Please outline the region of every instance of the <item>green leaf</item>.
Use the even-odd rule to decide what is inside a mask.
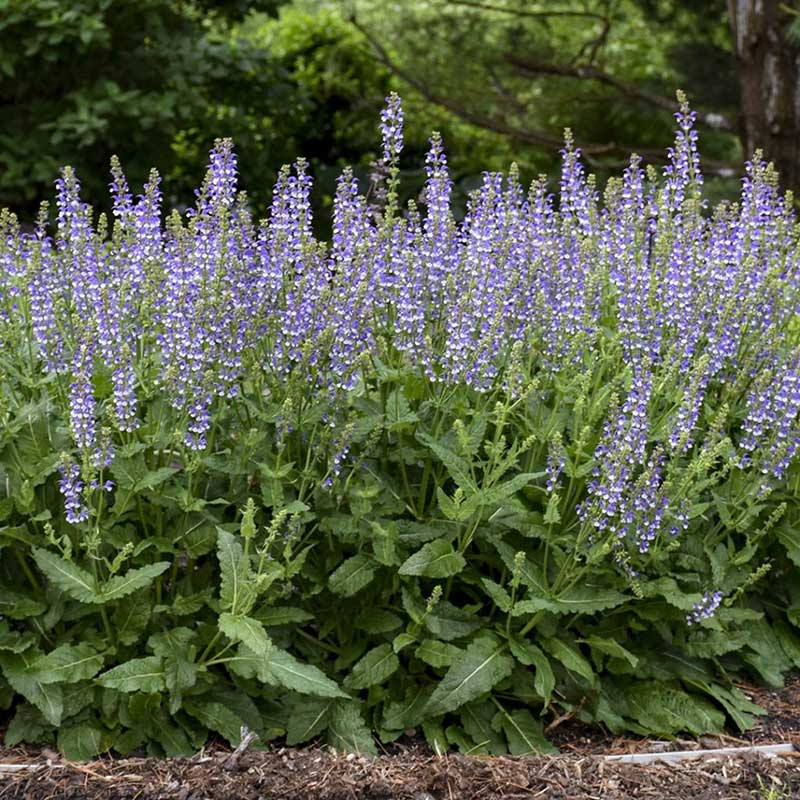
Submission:
[[[557,493],[553,493],[550,497],[543,518],[543,522],[548,525],[555,525],[561,521],[561,516],[559,508],[560,498]]]
[[[266,656],[272,648],[272,644],[262,624],[256,620],[245,616],[236,616],[224,611],[219,618],[219,629],[232,641],[244,643],[247,647],[259,656]]]
[[[544,476],[545,472],[522,473],[509,480],[487,489],[482,489],[467,499],[461,512],[470,515],[480,508],[488,506],[495,507],[499,506],[506,500],[534,481]]]
[[[44,613],[47,609],[47,604],[27,593],[19,592],[0,586],[0,614],[10,619],[19,620],[26,620]]]
[[[185,627],[177,627],[151,636],[148,640],[148,645],[155,655],[162,658],[164,673],[165,685],[171,696],[170,712],[175,714],[180,707],[183,693],[195,685],[199,667],[195,662],[196,648],[192,643],[196,636],[195,632]]]
[[[550,654],[564,665],[570,671],[586,679],[592,686],[596,685],[597,679],[590,663],[580,652],[576,646],[559,638],[542,638],[542,645]]]
[[[386,633],[397,629],[402,624],[402,620],[398,615],[386,610],[375,608],[365,608],[355,617],[355,626],[359,629],[371,634],[377,634]]]
[[[481,582],[486,592],[492,600],[495,606],[501,611],[505,613],[510,612],[512,605],[511,598],[507,591],[501,586],[495,582],[487,578],[482,578]]]
[[[113,577],[100,587],[100,599],[96,602],[109,603],[118,600],[150,585],[155,578],[160,575],[170,566],[169,562],[158,562],[151,565],[129,570],[125,575]]]
[[[476,631],[484,624],[484,620],[475,613],[466,609],[458,608],[448,601],[439,601],[430,614],[426,615],[424,622],[425,626],[435,637],[445,641],[451,641],[468,635]]]
[[[178,470],[171,467],[162,467],[155,470],[146,472],[144,476],[137,481],[134,489],[134,493],[155,488],[171,478]]]
[[[294,624],[301,624],[314,619],[314,615],[307,611],[297,607],[283,606],[266,606],[261,608],[253,614],[253,618],[262,623],[266,628]]]
[[[140,691],[149,693],[163,691],[165,687],[165,676],[161,656],[149,656],[130,660],[105,672],[96,679],[97,683],[104,687],[127,693]]]
[[[408,687],[402,700],[390,700],[385,706],[381,724],[384,729],[391,731],[401,731],[418,726],[422,721],[425,715],[425,708],[433,690],[433,686],[416,685]]]
[[[559,752],[545,737],[542,723],[534,717],[528,709],[517,709],[511,712],[503,711],[499,713],[500,726],[505,734],[507,739],[509,752],[514,756],[553,754]]]
[[[698,736],[720,731],[724,725],[725,719],[723,714],[709,702],[704,699],[654,681],[635,683],[626,689],[625,696],[630,715],[643,727],[652,733],[670,735],[686,731]]]
[[[228,741],[233,748],[241,742],[241,731],[245,723],[239,716],[224,703],[200,699],[192,699],[191,701],[187,700],[184,704],[185,711],[211,730],[219,734]]]
[[[470,752],[475,755],[483,754],[490,755],[505,755],[508,751],[504,738],[491,724],[496,712],[494,704],[487,701],[466,704],[461,710],[459,716],[464,730],[476,745]]]
[[[94,677],[103,665],[104,657],[87,644],[62,645],[38,659],[32,665],[31,669],[37,673],[38,680],[43,684],[60,683],[74,683]]]
[[[292,704],[288,719],[286,741],[287,745],[292,746],[303,743],[319,735],[328,725],[333,707],[337,704],[335,700],[310,697],[303,697],[298,699]]]
[[[234,614],[247,614],[250,610],[255,599],[253,592],[248,588],[249,566],[245,559],[241,543],[234,535],[218,527],[217,532],[217,553],[220,566],[220,599],[224,610],[230,611]]]
[[[410,406],[403,393],[401,388],[396,388],[389,395],[386,401],[385,408],[385,420],[389,430],[393,430],[418,421],[419,417],[411,410]]]
[[[451,544],[443,539],[438,539],[424,545],[420,550],[413,554],[400,566],[398,573],[402,575],[409,575],[436,578],[445,578],[459,573],[466,565],[466,561],[460,553],[455,552]]]
[[[440,443],[430,435],[422,431],[417,431],[416,436],[417,440],[428,447],[447,468],[451,477],[459,487],[470,494],[476,492],[477,488],[471,476],[469,463],[455,452]]]
[[[354,753],[371,756],[377,756],[377,751],[371,734],[361,715],[358,703],[341,701],[334,704],[330,714],[327,737],[329,745],[339,752]]]
[[[462,652],[460,648],[442,641],[429,639],[424,639],[415,652],[416,657],[428,664],[438,669],[444,667],[452,665]]]
[[[597,636],[591,636],[587,638],[576,640],[579,642],[588,644],[592,650],[609,656],[613,658],[622,659],[626,660],[634,669],[639,662],[639,659],[615,640]]]
[[[787,554],[794,565],[800,567],[800,536],[794,528],[783,525],[776,530],[777,538],[786,550]]]
[[[398,657],[394,653],[390,644],[382,644],[367,652],[352,668],[344,683],[347,688],[357,690],[364,689],[383,683],[399,668],[400,664]]]
[[[14,747],[24,742],[30,743],[47,742],[51,740],[54,724],[48,720],[37,707],[30,703],[24,702],[17,705],[16,713],[7,726],[3,739],[4,746],[9,748]]]
[[[5,621],[0,621],[0,651],[5,651],[13,653],[20,653],[33,646],[36,642],[36,637],[32,632],[28,631],[22,633],[10,630]]]
[[[264,659],[264,663],[259,675],[262,680],[279,685],[302,694],[309,694],[324,697],[348,697],[330,678],[315,666],[301,663],[286,651],[274,647]]]
[[[343,562],[329,577],[328,584],[331,591],[343,597],[349,597],[354,595],[369,584],[377,571],[377,565],[373,559],[364,554],[356,554]]]
[[[113,616],[114,628],[118,642],[123,645],[132,645],[136,643],[147,627],[153,609],[150,593],[146,592],[137,592],[123,599],[117,606]]]
[[[555,677],[549,661],[544,652],[532,643],[517,637],[512,637],[509,641],[510,649],[514,657],[523,665],[535,667],[534,687],[536,691],[545,701],[545,707],[549,704],[555,685]]]
[[[476,638],[455,661],[434,691],[426,707],[426,712],[431,716],[437,716],[454,710],[487,692],[511,673],[514,664],[513,660],[493,636],[485,634]]]
[[[763,716],[768,713],[765,709],[753,702],[736,686],[725,687],[713,682],[698,683],[697,686],[715,699],[721,704],[740,731],[750,730],[756,722],[758,716]]]
[[[94,579],[91,574],[69,561],[48,551],[41,548],[33,548],[33,555],[37,565],[47,578],[73,599],[85,603],[102,603],[106,600],[101,597]]]
[[[86,720],[72,724],[67,723],[59,729],[57,741],[58,749],[62,756],[69,760],[78,761],[86,761],[108,750],[112,746],[114,739],[114,734],[102,727],[99,722],[92,720]]]
[[[35,662],[42,655],[26,651],[21,654],[0,653],[0,666],[6,679],[13,689],[38,708],[50,724],[54,726],[60,725],[64,711],[64,700],[63,687],[58,684],[50,684],[42,683],[39,674],[31,667]]]

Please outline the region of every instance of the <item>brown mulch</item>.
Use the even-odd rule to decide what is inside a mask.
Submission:
[[[800,675],[794,675],[781,690],[741,687],[770,712],[750,733],[667,742],[616,737],[566,719],[549,733],[563,754],[556,757],[508,758],[438,757],[419,742],[396,745],[378,759],[333,754],[315,747],[246,751],[231,770],[225,767],[231,751],[216,746],[187,759],[104,758],[88,763],[67,763],[50,749],[23,748],[0,752],[0,763],[36,763],[37,770],[11,774],[0,773],[0,800],[59,800],[67,798],[93,800],[385,800],[524,800],[529,798],[599,800],[690,798],[694,800],[787,800],[800,797]],[[769,758],[759,755],[643,766],[603,761],[599,755],[781,743],[793,742],[799,751]]]
[[[695,800],[730,800],[741,798],[765,798],[767,789],[774,788],[780,798],[800,797],[800,758],[795,756],[770,758],[754,757],[653,766],[607,763],[596,757],[472,758],[454,755],[439,757],[418,749],[370,760],[360,757],[334,756],[312,747],[302,750],[245,753],[235,771],[224,770],[225,753],[173,760],[139,759],[105,759],[86,764],[44,764],[39,771],[0,780],[1,800],[67,798],[93,800],[206,800],[273,800],[520,800],[539,797],[555,800],[570,798],[610,800],[688,798]]]

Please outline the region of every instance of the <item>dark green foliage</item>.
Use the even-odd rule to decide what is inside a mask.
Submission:
[[[800,547],[795,534],[797,465],[785,487],[754,506],[750,490],[709,463],[695,486],[693,531],[674,546],[660,545],[648,557],[647,577],[626,582],[606,553],[577,550],[568,521],[548,512],[542,472],[548,438],[573,426],[576,402],[591,417],[607,400],[582,397],[579,385],[530,394],[514,402],[462,392],[427,394],[410,374],[382,367],[352,399],[353,465],[328,492],[320,486],[327,468],[324,425],[316,435],[291,434],[284,450],[276,450],[273,421],[285,398],[247,404],[250,421],[222,418],[213,454],[193,455],[170,445],[171,421],[158,404],[115,462],[116,496],[99,529],[81,533],[63,521],[52,456],[67,434],[51,400],[52,379],[31,386],[35,400],[4,419],[0,545],[0,698],[11,715],[5,743],[54,741],[69,758],[87,758],[111,748],[174,755],[192,752],[212,733],[235,745],[245,725],[266,741],[284,735],[292,745],[320,736],[336,748],[375,753],[370,729],[389,742],[410,729],[422,729],[432,743],[476,753],[525,753],[551,750],[542,730],[550,719],[568,712],[619,732],[708,734],[728,721],[746,729],[760,712],[726,676],[741,667],[773,685],[800,659],[800,641],[787,621],[797,622],[800,588],[793,562]],[[731,599],[714,617],[688,629],[684,619],[705,584],[721,585]],[[592,444],[584,441],[568,453],[567,473],[580,484],[591,462]],[[299,405],[301,419],[318,421],[321,409]],[[547,431],[535,420],[551,419]]]

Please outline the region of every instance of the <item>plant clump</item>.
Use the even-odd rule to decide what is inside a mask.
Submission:
[[[134,199],[118,162],[112,163],[113,216],[98,215],[81,201],[77,175],[65,168],[58,181],[55,226],[44,207],[33,232],[24,232],[10,212],[0,219],[0,707],[10,710],[5,743],[55,741],[64,755],[84,759],[109,749],[175,756],[201,748],[211,732],[237,745],[243,732],[295,744],[322,736],[333,748],[367,753],[416,729],[436,748],[476,754],[549,752],[546,726],[569,716],[619,732],[705,734],[730,723],[745,730],[760,711],[733,682],[741,670],[775,686],[800,659],[800,537],[800,325],[800,239],[791,203],[757,153],[748,165],[739,202],[707,208],[691,112],[684,101],[666,170],[643,169],[638,157],[599,194],[568,135],[557,195],[542,177],[525,192],[516,173],[486,175],[459,221],[450,208],[451,185],[443,143],[432,135],[424,195],[404,209],[397,202],[403,123],[400,99],[392,95],[381,118],[382,160],[368,194],[348,170],[339,178],[328,243],[313,236],[306,162],[280,171],[268,218],[258,225],[237,185],[237,162],[230,140],[217,141],[194,209],[164,216],[157,172]]]

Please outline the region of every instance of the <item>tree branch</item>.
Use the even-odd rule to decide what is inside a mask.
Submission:
[[[422,80],[398,65],[372,33],[359,22],[355,15],[350,15],[350,21],[361,33],[373,48],[377,57],[390,71],[417,91],[429,102],[451,112],[461,119],[484,129],[527,143],[542,146],[552,150],[561,150],[564,145],[564,139],[545,132],[516,127],[500,117],[486,115],[462,106],[451,97],[437,93]],[[634,151],[644,159],[659,163],[666,163],[666,154],[660,150],[645,150],[619,145],[614,142],[600,144],[575,141],[587,164],[593,168],[616,168],[628,165],[627,161],[611,164],[598,160],[597,156],[629,155]],[[730,166],[721,162],[705,160],[704,165],[707,172],[728,177],[737,174]]]
[[[552,75],[577,79],[592,80],[611,87],[622,94],[674,113],[681,107],[678,102],[625,82],[594,66],[571,66],[548,63],[537,62],[511,54],[506,54],[505,61],[521,74],[529,76]],[[697,120],[708,128],[735,133],[739,130],[734,123],[722,114],[697,112]]]
[[[462,6],[482,10],[508,14],[519,17],[533,18],[564,17],[579,17],[597,19],[603,20],[604,18],[601,14],[594,12],[564,9],[542,10],[533,11],[521,9],[514,9],[500,6],[496,6],[489,3],[479,2],[476,0],[447,0],[449,5]]]

